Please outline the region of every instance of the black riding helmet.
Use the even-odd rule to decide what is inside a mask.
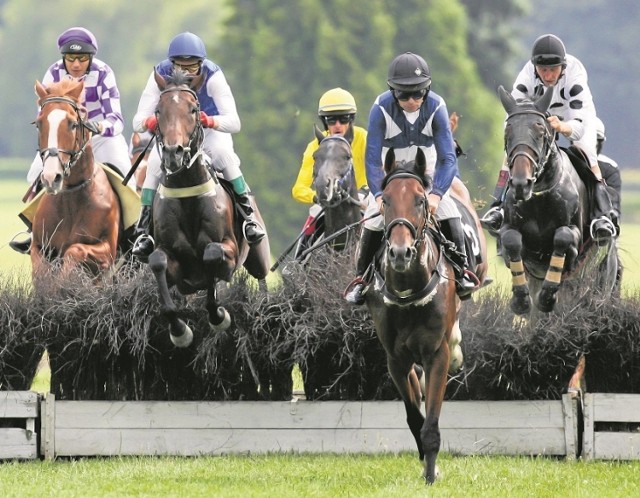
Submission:
[[[565,47],[560,38],[552,34],[546,34],[537,38],[533,45],[531,58],[531,62],[537,66],[545,66],[549,67],[563,65],[561,66],[566,67],[566,52]]]
[[[429,90],[431,85],[431,77],[429,68],[425,60],[420,56],[411,52],[406,52],[395,57],[389,65],[387,82],[390,89],[408,92],[423,90]]]

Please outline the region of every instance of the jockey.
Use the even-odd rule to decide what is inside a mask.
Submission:
[[[244,234],[249,244],[255,244],[265,236],[264,228],[255,220],[250,198],[250,191],[240,169],[240,160],[234,150],[232,134],[240,131],[241,125],[234,98],[223,72],[219,66],[207,58],[205,45],[201,38],[191,32],[183,32],[174,37],[169,44],[167,58],[159,63],[154,69],[163,77],[170,75],[176,67],[194,76],[204,73],[204,83],[196,92],[203,114],[201,118],[205,127],[203,147],[211,162],[212,166],[223,174],[224,178],[230,182],[237,197],[237,204],[245,213]],[[154,146],[149,156],[146,176],[141,195],[142,208],[136,230],[137,239],[131,252],[144,263],[154,249],[154,242],[149,232],[152,218],[151,209],[154,197],[162,176],[158,149]],[[155,131],[157,124],[155,112],[160,96],[160,90],[156,84],[153,71],[140,98],[138,108],[133,120],[133,127],[136,132]]]
[[[617,162],[606,155],[602,153],[603,146],[606,139],[604,123],[600,119],[596,117],[596,125],[597,143],[596,148],[598,163],[607,186],[613,189],[614,196],[610,194],[613,208],[615,213],[615,219],[619,220],[621,212],[621,174]],[[617,226],[617,236],[620,231],[619,226]]]
[[[367,133],[365,129],[354,125],[357,108],[354,97],[347,91],[341,88],[334,88],[324,93],[319,100],[318,109],[318,116],[324,128],[324,136],[331,136],[337,135],[345,137],[351,144],[353,159],[353,164],[356,180],[356,185],[359,190],[366,188],[365,151]],[[314,154],[319,147],[318,139],[313,139],[307,146],[303,154],[302,163],[295,183],[292,188],[292,197],[299,202],[312,205],[309,209],[309,216],[304,225],[305,232],[296,250],[295,260],[299,260],[302,253],[307,247],[309,242],[316,239],[322,233],[323,227],[321,220],[316,218],[321,209],[315,202],[316,193],[312,187],[313,182]]]
[[[91,145],[96,161],[111,164],[119,169],[125,177],[131,167],[127,143],[123,135],[124,122],[121,110],[120,95],[112,69],[105,63],[95,57],[98,51],[98,44],[94,35],[87,29],[80,27],[72,27],[63,32],[58,38],[57,43],[62,58],[49,67],[41,81],[44,86],[66,79],[77,81],[84,81],[83,101],[80,103],[87,109],[87,116],[92,132]],[[30,191],[25,198],[30,200],[38,190],[39,177],[43,169],[43,164],[40,155],[36,154],[27,176],[27,180],[31,186]],[[31,241],[30,236],[27,240],[10,242],[10,247],[19,252],[28,253]],[[129,185],[134,188],[133,179]]]
[[[458,295],[462,298],[469,296],[476,284],[466,274],[467,259],[460,212],[448,191],[458,170],[454,139],[452,135],[447,107],[442,97],[432,91],[430,70],[425,60],[417,54],[406,52],[395,57],[389,66],[387,82],[389,89],[377,97],[370,111],[366,155],[366,170],[369,187],[377,202],[373,209],[367,209],[366,215],[367,219],[379,211],[382,201],[383,159],[390,147],[394,149],[397,160],[414,160],[418,146],[424,151],[427,159],[428,173],[433,179],[433,187],[428,196],[428,209],[441,223],[441,227],[445,235],[457,248],[451,255],[455,260],[454,268]],[[379,216],[366,221],[361,238],[356,266],[356,277],[345,290],[345,299],[352,304],[364,304],[363,294],[367,284],[364,277],[383,238],[384,218]]]
[[[533,45],[531,59],[525,65],[517,77],[511,93],[516,100],[525,99],[533,100],[543,94],[547,87],[553,87],[553,96],[549,111],[550,115],[547,119],[553,129],[559,134],[563,135],[586,154],[592,171],[597,181],[595,185],[596,216],[591,223],[590,231],[593,238],[597,240],[610,238],[616,234],[615,220],[611,204],[598,163],[596,149],[596,113],[591,92],[588,85],[587,73],[582,63],[574,56],[567,54],[563,42],[554,34],[546,34],[537,38]],[[509,172],[505,158],[494,192],[494,201],[491,208],[481,219],[482,226],[495,235],[503,221],[502,201],[507,188]]]

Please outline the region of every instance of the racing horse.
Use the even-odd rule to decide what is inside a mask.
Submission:
[[[94,159],[90,140],[92,132],[97,132],[93,124],[87,121],[87,110],[80,104],[83,82],[62,81],[45,87],[37,80],[35,87],[40,111],[35,122],[38,132],[38,150],[43,163],[43,169],[40,179],[43,189],[32,222],[33,239],[30,252],[34,277],[55,262],[60,262],[63,275],[72,268],[81,265],[96,275],[111,267],[115,262],[122,231],[122,214],[119,200],[104,170]]]
[[[579,290],[584,282],[594,283],[581,289],[586,292],[596,289],[610,294],[617,284],[618,261],[615,238],[604,244],[594,242],[589,229],[591,206],[590,186],[595,180],[586,163],[576,162],[575,167],[566,151],[557,145],[554,132],[546,118],[552,95],[551,88],[535,100],[517,101],[501,86],[498,90],[502,104],[508,115],[505,128],[505,148],[509,170],[508,189],[504,204],[504,222],[499,234],[503,247],[505,261],[512,274],[512,297],[510,305],[514,314],[523,315],[531,312],[532,297],[537,310],[547,313],[553,311],[558,298],[558,292],[568,279],[578,283]]]
[[[415,439],[420,459],[424,465],[424,476],[428,484],[433,483],[437,475],[436,462],[441,442],[439,419],[448,376],[457,355],[461,361],[460,339],[455,337],[460,307],[453,269],[443,250],[441,235],[428,209],[429,179],[426,175],[426,159],[422,150],[418,149],[415,161],[396,163],[394,151],[390,149],[385,158],[382,203],[382,213],[384,217],[384,252],[375,273],[372,287],[365,294],[366,303],[373,320],[377,335],[386,353],[388,370],[403,400],[409,428]],[[415,368],[416,363],[423,367],[425,378],[424,404],[426,417],[420,411],[422,395]],[[483,266],[477,270],[481,282],[486,274],[486,245]]]
[[[351,146],[348,138],[337,135],[329,136],[324,136],[316,126],[315,133],[319,146],[313,155],[314,161],[313,173],[314,177],[313,187],[316,192],[317,203],[323,208],[324,218],[324,236],[329,237],[340,230],[361,220],[363,207],[357,189]],[[330,247],[335,250],[341,250],[347,246],[349,239],[348,231],[330,241]],[[351,127],[349,132],[353,133]]]
[[[182,295],[192,294],[200,290],[207,290],[206,307],[210,326],[214,330],[224,330],[230,326],[230,314],[220,303],[217,293],[217,284],[221,281],[229,282],[237,269],[243,265],[254,278],[263,281],[269,271],[270,249],[267,236],[250,248],[242,234],[241,217],[237,216],[232,191],[211,171],[203,149],[204,130],[200,118],[200,107],[195,91],[203,82],[203,74],[192,77],[181,71],[176,71],[166,79],[156,72],[155,80],[161,92],[156,111],[157,122],[156,143],[160,153],[163,176],[158,192],[154,200],[154,235],[156,248],[149,258],[149,265],[157,281],[160,299],[161,312],[169,321],[172,342],[178,347],[187,347],[193,340],[193,331],[179,316],[168,289],[175,286]],[[256,215],[262,224],[260,213],[254,205]]]

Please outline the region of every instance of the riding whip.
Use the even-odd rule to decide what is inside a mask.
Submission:
[[[133,165],[121,183],[126,186],[138,167],[144,157],[149,149],[152,143],[155,139],[155,133],[149,141],[146,146]]]
[[[310,225],[310,223],[305,223],[301,232],[285,250],[270,269],[271,272],[275,271],[293,249],[297,243],[303,236]],[[323,207],[319,212],[312,220],[316,220],[324,211]]]

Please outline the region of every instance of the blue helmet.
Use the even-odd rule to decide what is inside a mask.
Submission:
[[[202,59],[206,58],[206,49],[204,43],[200,37],[190,32],[183,32],[174,37],[169,44],[168,53],[168,59],[179,58],[193,58]]]
[[[62,54],[75,53],[86,53],[94,55],[98,52],[98,44],[94,35],[88,30],[82,27],[72,27],[63,32],[58,38],[57,42],[59,50]]]

